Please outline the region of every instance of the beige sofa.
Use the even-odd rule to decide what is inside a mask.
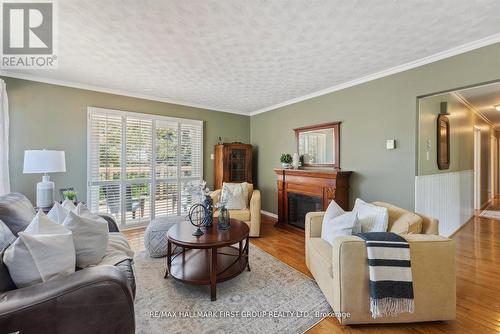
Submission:
[[[320,237],[324,212],[311,212],[306,215],[305,240],[306,264],[334,311],[340,313],[350,313],[350,317],[337,317],[342,325],[376,323],[399,323],[444,320],[451,320],[455,318],[456,306],[455,253],[454,241],[438,235],[438,221],[420,214],[416,214],[383,202],[375,202],[374,204],[388,208],[389,216],[388,231],[404,235],[410,245],[411,262],[415,303],[415,313],[405,313],[398,316],[373,319],[369,309],[369,301],[367,253],[364,241],[356,236],[344,236],[336,238],[332,246]]]
[[[231,218],[237,219],[243,221],[250,227],[249,237],[259,237],[260,233],[261,217],[260,210],[261,212],[261,195],[259,190],[253,189],[253,185],[247,182],[248,195],[248,199],[247,208],[242,210],[229,210],[229,214]],[[221,190],[219,189],[212,192],[211,196],[213,200],[214,206],[219,202],[220,198]],[[218,211],[214,209],[214,217],[218,217]]]

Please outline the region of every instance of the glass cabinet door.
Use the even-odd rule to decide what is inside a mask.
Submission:
[[[246,149],[231,149],[229,153],[229,170],[230,182],[246,182]]]

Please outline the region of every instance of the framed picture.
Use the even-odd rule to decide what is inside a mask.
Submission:
[[[441,170],[445,169],[449,169],[450,165],[450,125],[448,117],[443,114],[439,114],[437,121],[437,160],[438,168]]]
[[[68,188],[63,188],[59,189],[59,192],[61,201],[62,203],[65,199],[65,195],[63,194],[67,191],[74,191],[74,188],[72,187],[66,187]],[[75,197],[74,202],[77,202],[77,199],[75,194]]]

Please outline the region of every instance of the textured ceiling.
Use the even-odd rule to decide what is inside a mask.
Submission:
[[[488,119],[496,126],[500,126],[500,111],[495,110],[495,105],[500,105],[500,83],[495,83],[497,84],[486,85],[459,91],[459,94],[470,104],[478,111]]]
[[[168,99],[219,110],[248,113],[306,95],[478,40],[500,32],[500,1],[496,0],[380,0],[376,1],[330,0],[321,1],[289,0],[258,1],[212,0],[161,1],[155,0],[115,1],[105,0],[60,0],[58,4],[59,39],[58,50],[59,68],[55,70],[31,70],[22,73],[54,80],[95,86],[163,99]]]

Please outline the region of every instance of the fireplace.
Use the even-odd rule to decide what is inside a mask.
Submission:
[[[304,228],[304,217],[306,212],[321,211],[325,211],[331,200],[335,200],[344,210],[349,210],[348,195],[350,171],[342,171],[334,169],[274,169],[277,176],[278,196],[278,221],[285,224],[292,223]]]
[[[322,211],[322,199],[317,196],[312,196],[296,193],[290,192],[286,195],[288,195],[288,223],[295,226],[305,229],[305,217],[308,212]]]

